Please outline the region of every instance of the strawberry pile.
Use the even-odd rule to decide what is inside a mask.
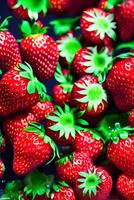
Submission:
[[[37,0],[6,0],[6,7],[12,15],[1,19],[0,30],[0,181],[0,200],[8,199],[13,200],[134,200],[134,40],[134,0]],[[9,27],[13,18],[17,19],[18,24],[17,28],[22,37],[15,37]],[[47,24],[43,22],[46,20]]]

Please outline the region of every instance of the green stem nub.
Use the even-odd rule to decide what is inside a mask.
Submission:
[[[100,187],[100,182],[101,184],[102,180],[100,177],[101,176],[103,172],[100,172],[98,173],[96,168],[94,167],[95,168],[91,171],[92,170],[88,170],[88,172],[81,172],[78,174],[82,177],[78,179],[78,183],[79,181],[80,183],[78,187],[83,190],[83,196],[88,195],[89,195],[90,199],[92,196],[96,196],[98,188]]]

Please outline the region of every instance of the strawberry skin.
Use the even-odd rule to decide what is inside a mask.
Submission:
[[[62,158],[56,162],[56,169],[57,177],[66,182],[72,185],[77,178],[80,171],[88,170],[92,165],[92,161],[89,157],[89,155],[83,152],[75,152],[69,156]]]
[[[94,116],[94,115],[98,115],[105,111],[108,106],[107,97],[105,90],[104,90],[102,85],[98,83],[98,78],[94,76],[88,75],[82,77],[77,81],[76,81],[73,87],[72,94],[72,98],[76,107],[77,107],[81,110],[86,112],[84,113],[86,114]]]
[[[118,143],[116,144],[115,144],[112,142],[109,143],[107,147],[107,156],[110,161],[114,163],[117,167],[118,168],[126,174],[132,177],[134,176],[134,136],[132,136],[134,135],[130,136],[126,139],[120,139]]]
[[[16,40],[12,34],[10,32],[6,31],[0,31],[0,42],[1,40],[0,45],[0,69],[4,70],[5,71],[11,70],[9,69],[16,67],[20,62],[21,64],[21,57],[18,44]]]
[[[22,131],[16,138],[13,147],[14,151],[13,168],[15,173],[19,175],[23,175],[28,173],[34,169],[38,166],[42,164],[48,162],[46,161],[50,160],[52,153],[52,149],[49,143],[45,142],[44,138],[40,137],[39,135],[34,132],[30,132]]]
[[[3,137],[2,133],[1,135],[1,130],[0,133],[0,153],[3,153],[5,150],[6,146],[6,142],[5,137]]]
[[[127,58],[116,61],[109,73],[107,77],[106,83],[107,85],[108,90],[110,91],[113,97],[115,103],[118,109],[119,109],[122,111],[128,111],[134,108],[134,94],[133,96],[134,88],[133,89],[134,82],[134,78],[133,80],[134,74],[134,57],[130,57],[128,58]]]
[[[70,2],[70,0],[49,0],[50,4],[51,4],[51,8],[48,10],[51,11],[53,13],[62,13],[64,10],[64,12],[68,10]]]
[[[88,155],[89,153],[90,158],[94,159],[93,160],[97,158],[102,153],[103,147],[103,142],[100,140],[94,139],[92,135],[89,131],[81,131],[81,133],[76,135],[76,136],[73,146],[75,150],[75,151],[86,152]]]
[[[44,34],[33,34],[35,35],[27,36],[27,37],[22,39],[22,41],[20,45],[20,49],[22,54],[23,60],[27,61],[32,67],[38,79],[42,81],[52,78],[54,74],[56,66],[57,66],[59,56],[58,49],[56,42],[48,35]]]
[[[79,199],[86,200],[90,200],[88,199],[95,200],[107,200],[111,191],[112,187],[112,179],[111,177],[106,170],[101,169],[103,168],[97,167],[96,167],[94,172],[94,167],[93,167],[88,170],[79,173],[79,174],[78,178],[75,180],[74,189],[76,193],[79,198]],[[89,180],[91,179],[92,181]],[[85,188],[85,192],[84,190]]]
[[[128,176],[124,174],[121,174],[118,178],[116,185],[116,187],[118,191],[122,196],[123,197],[125,198],[123,199],[129,200],[133,200],[134,198],[134,178]]]
[[[5,171],[5,166],[2,160],[0,158],[0,180],[3,176]]]
[[[134,18],[134,1],[132,0],[126,0],[126,1],[118,6],[115,7],[115,12],[114,10],[115,17],[115,21],[116,19],[119,35],[121,39],[121,40],[125,41],[129,41],[129,40],[133,39],[134,35],[134,28],[133,24]]]
[[[114,30],[116,27],[115,22],[113,22],[114,17],[113,14],[110,14],[99,8],[88,8],[88,9],[84,11],[81,17],[80,25],[83,36],[85,39],[87,41],[94,44],[98,45],[103,44],[105,37],[107,36],[112,39],[115,40],[115,34]]]
[[[128,122],[130,126],[134,127],[134,108],[129,114]]]
[[[20,111],[24,109],[28,109],[31,107],[38,101],[39,97],[37,92],[36,92],[33,94],[28,94],[27,89],[27,87],[29,80],[20,76],[19,71],[12,69],[13,70],[9,70],[6,74],[5,73],[0,83],[0,116],[5,116],[15,112]]]

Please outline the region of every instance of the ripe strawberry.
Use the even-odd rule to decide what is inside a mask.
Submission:
[[[117,26],[120,38],[122,38],[120,39],[124,41],[128,41],[132,39],[133,39],[134,35],[134,28],[133,24],[134,18],[134,1],[132,0],[126,0],[121,2],[123,3],[121,5],[120,3],[117,7],[116,5],[114,13],[115,15],[115,19],[117,23]]]
[[[112,68],[108,74],[106,82],[108,90],[110,91],[113,97],[115,103],[118,109],[119,109],[122,111],[128,111],[134,108],[134,96],[133,94],[134,90],[133,86],[134,78],[133,80],[134,72],[134,57],[131,57],[127,58],[121,59],[115,62]]]
[[[99,51],[97,50],[97,46],[95,47],[84,47],[79,50],[76,54],[74,58],[73,65],[73,69],[74,73],[75,73],[80,77],[84,76],[85,75],[91,74],[99,77],[100,82],[104,81],[106,77],[106,75],[109,69],[111,68],[112,64],[112,56],[110,56],[107,48],[103,49]]]
[[[116,27],[116,25],[114,21],[113,22],[114,18],[113,14],[110,14],[101,9],[97,8],[88,8],[88,9],[84,11],[81,17],[81,21],[80,24],[82,33],[85,40],[89,42],[97,45],[102,44],[103,44],[105,37],[107,36],[112,39],[114,40],[116,39],[116,35],[114,31],[114,30]]]
[[[74,152],[74,153],[60,159],[56,162],[56,171],[57,177],[66,182],[69,184],[73,184],[76,179],[78,178],[79,174],[79,172],[87,170],[91,168],[93,164],[92,165],[92,161],[89,157],[89,155],[83,152]]]
[[[25,129],[27,130],[21,131],[21,133],[16,138],[13,147],[14,153],[13,166],[14,172],[19,175],[23,175],[28,173],[30,172],[38,166],[51,160],[54,158],[58,150],[55,144],[51,139],[51,138],[46,135],[45,136],[44,130],[41,125],[37,125],[37,123],[35,123],[30,126]],[[52,155],[52,153],[53,154],[53,158]]]
[[[74,141],[76,134],[79,134],[82,129],[83,131],[83,126],[84,126],[88,125],[87,121],[81,118],[84,113],[82,111],[78,112],[77,109],[78,108],[71,108],[66,104],[63,110],[60,106],[56,106],[56,110],[51,114],[48,117],[47,115],[46,125],[45,123],[46,129],[46,134],[50,136],[56,143],[64,145],[70,144]]]
[[[85,114],[92,115],[98,115],[105,111],[108,106],[107,97],[106,91],[104,89],[102,85],[98,83],[98,78],[94,76],[88,75],[82,77],[77,81],[76,81],[73,87],[72,94],[72,98],[76,107],[78,107],[80,110],[85,111]]]
[[[20,62],[21,64],[21,57],[18,44],[16,40],[13,35],[9,32],[7,28],[8,24],[8,20],[12,17],[8,17],[1,23],[0,28],[0,69],[7,71],[12,68],[16,67]]]
[[[79,175],[75,181],[74,188],[74,189],[76,193],[79,198],[79,199],[86,200],[90,200],[88,199],[95,200],[107,200],[111,191],[112,187],[112,179],[111,177],[106,170],[101,169],[103,168],[97,167],[92,167],[87,170],[83,171],[80,172]]]
[[[50,5],[49,11],[51,11],[53,13],[58,13],[67,12],[68,8],[69,10],[70,0],[49,0],[51,7]]]
[[[119,123],[116,123],[114,129],[112,129],[111,133],[109,132],[111,139],[107,147],[107,156],[109,160],[115,164],[117,168],[118,168],[126,174],[131,176],[132,178],[134,175],[134,139],[134,135],[132,135],[131,136],[130,131],[133,130],[132,128],[128,126],[128,127],[121,128]]]
[[[12,10],[14,14],[22,19],[24,19],[28,20],[29,18],[32,19],[37,20],[39,17],[39,15],[43,15],[44,16],[47,10],[47,1],[43,0],[41,1],[31,0],[27,1],[21,0],[7,0],[7,3],[10,9]]]
[[[5,171],[5,166],[2,160],[0,158],[0,180],[3,176]]]
[[[52,78],[54,74],[56,66],[57,66],[59,56],[58,47],[56,43],[49,35],[45,34],[46,30],[46,28],[41,28],[38,24],[34,23],[31,28],[28,22],[24,21],[22,24],[21,29],[24,35],[24,37],[21,42],[20,44],[20,48],[22,55],[23,59],[29,63],[33,69],[34,72],[38,79],[39,79],[42,81]],[[25,32],[28,30],[30,32]]]
[[[131,111],[129,114],[128,122],[130,126],[134,127],[134,109],[132,110]]]
[[[3,153],[5,151],[6,145],[5,136],[4,138],[2,134],[1,133],[1,129],[0,131],[0,153]]]
[[[34,77],[32,69],[29,64],[25,65],[24,64],[20,64],[18,69],[14,69],[10,70],[3,76],[1,81],[0,82],[0,116],[6,116],[13,113],[24,110],[29,109],[38,102],[40,97],[44,97],[42,96],[45,95],[46,90],[44,85],[40,82],[38,81],[36,77]]]
[[[60,37],[59,38],[57,41],[58,47],[60,54],[60,58],[63,64],[66,63],[66,65],[68,64],[70,66],[73,60],[76,53],[81,47],[81,45],[78,39],[75,37],[73,32],[72,31],[68,31],[66,34]]]
[[[124,174],[121,174],[118,178],[116,186],[118,191],[124,198],[124,199],[129,200],[133,200],[134,198],[134,178],[132,177],[130,177]]]
[[[37,121],[35,116],[31,113],[26,112],[26,113],[19,114],[9,117],[4,120],[3,125],[4,131],[7,136],[7,137],[11,144],[13,144],[16,138],[20,133],[21,135],[21,131],[29,125],[29,122],[33,122]]]
[[[58,105],[63,106],[66,104],[70,104],[72,100],[71,95],[71,93],[73,85],[72,77],[69,71],[70,70],[63,69],[62,71],[60,66],[59,65],[56,69],[56,71],[54,75],[55,79],[60,83],[58,84],[57,84],[53,87],[52,91],[52,95],[54,100]]]
[[[100,139],[98,135],[94,135],[96,134],[89,131],[91,130],[84,130],[86,131],[81,131],[80,134],[76,134],[75,140],[73,144],[74,150],[76,151],[83,152],[87,152],[85,153],[89,154],[90,158],[94,159],[93,160],[97,158],[102,153],[103,147],[103,143]]]

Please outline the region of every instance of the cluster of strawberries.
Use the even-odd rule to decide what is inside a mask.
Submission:
[[[134,87],[134,43],[132,40],[134,37],[134,0],[55,0],[7,0],[7,4],[14,14],[24,20],[19,27],[22,34],[22,39],[18,41],[8,29],[8,24],[11,17],[4,19],[0,26],[0,115],[1,119],[0,146],[0,154],[4,155],[7,144],[13,149],[13,171],[20,178],[7,183],[0,199],[21,200],[134,200]],[[56,42],[52,37],[47,34],[47,29],[40,20],[44,18],[47,12],[54,14],[60,18],[49,22],[58,38]],[[0,179],[6,172],[6,167],[0,158]],[[51,91],[47,91],[46,83],[52,79],[51,83],[55,83]],[[77,17],[62,18],[62,13],[66,13]]]

